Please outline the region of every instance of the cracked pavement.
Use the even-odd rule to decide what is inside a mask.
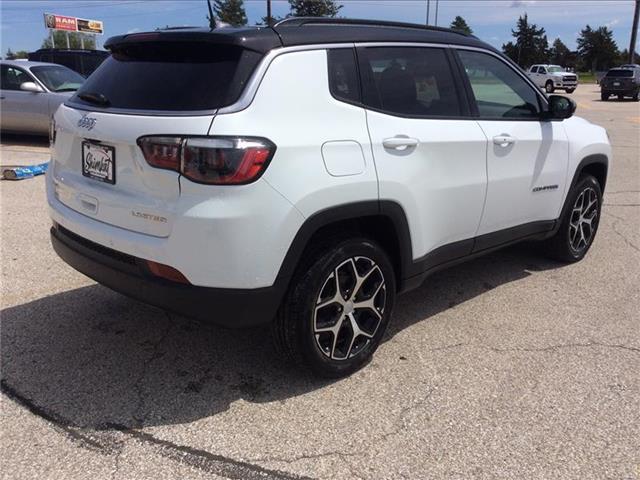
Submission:
[[[175,479],[423,478],[640,479],[640,139],[640,104],[627,101],[600,102],[597,88],[586,85],[577,89],[578,114],[609,129],[615,155],[596,243],[584,261],[568,267],[542,258],[530,244],[511,248],[434,275],[421,288],[400,297],[387,338],[368,367],[349,378],[334,382],[312,378],[306,372],[278,363],[265,330],[225,331],[143,305],[95,284],[60,261],[50,248],[43,178],[0,183],[2,279],[1,319],[0,477],[10,479]],[[47,141],[5,136],[0,149],[1,165],[37,163],[47,158]]]

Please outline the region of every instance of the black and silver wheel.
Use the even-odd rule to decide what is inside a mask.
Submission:
[[[546,82],[545,87],[545,91],[548,93],[553,93],[555,89],[554,86],[553,82],[550,80]]]
[[[288,358],[301,361],[308,366],[317,374],[329,377],[337,377],[347,375],[362,367],[370,358],[378,346],[387,327],[395,297],[395,279],[393,269],[386,254],[377,244],[365,239],[348,239],[333,248],[326,248],[316,252],[310,266],[304,268],[295,277],[273,325],[273,333],[277,349]]]
[[[598,182],[592,175],[586,175],[581,178],[570,192],[567,200],[567,204],[558,230],[554,236],[546,241],[548,252],[555,258],[562,261],[573,262],[581,260],[586,254],[592,244],[596,234],[599,222],[602,202],[602,191]]]

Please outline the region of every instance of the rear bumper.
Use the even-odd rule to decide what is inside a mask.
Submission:
[[[70,266],[101,284],[123,294],[152,305],[183,315],[226,327],[237,328],[253,326],[269,322],[274,317],[286,288],[286,282],[280,281],[271,287],[252,289],[232,289],[214,288],[180,284],[152,276],[147,269],[144,260],[108,248],[85,239],[56,224],[51,230],[51,242],[56,253]]]

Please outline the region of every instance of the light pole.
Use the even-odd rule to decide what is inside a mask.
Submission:
[[[426,0],[427,4],[426,22],[426,26],[430,25],[429,24],[429,20],[430,6],[430,0]]]
[[[635,10],[630,42],[628,63],[634,63],[635,58],[635,48],[637,36],[639,19],[640,13],[640,0],[636,0],[635,5]]]
[[[439,0],[434,0],[436,1],[435,10],[435,25],[437,28],[438,24],[438,14]]]
[[[271,26],[272,21],[271,6],[271,0],[267,0],[267,25],[270,26]]]

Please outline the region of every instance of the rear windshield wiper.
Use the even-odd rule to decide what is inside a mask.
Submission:
[[[110,105],[110,101],[101,93],[84,92],[77,94],[78,98],[90,103],[101,106],[107,107]]]

